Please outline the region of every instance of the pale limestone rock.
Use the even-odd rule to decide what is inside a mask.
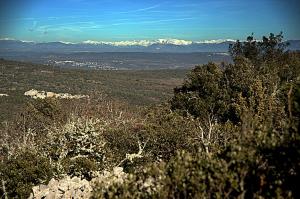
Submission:
[[[71,178],[69,175],[64,178],[59,180],[51,179],[47,185],[42,185],[36,186],[32,188],[32,193],[29,198],[32,199],[39,199],[44,198],[48,199],[75,198],[73,199],[82,198],[88,198],[92,195],[93,187],[94,183],[99,182],[103,182],[107,186],[111,185],[115,183],[123,183],[128,174],[123,172],[123,167],[115,167],[112,172],[105,171],[100,174],[95,178],[90,181],[76,177]]]
[[[123,168],[121,167],[114,167],[113,170],[113,174],[117,176],[119,176],[123,174],[124,172],[123,173]]]
[[[54,178],[50,180],[48,184],[48,187],[51,189],[57,186],[58,184],[58,180],[57,182]]]
[[[43,93],[38,93],[34,96],[37,98],[44,99],[46,98],[46,95]]]
[[[56,94],[53,92],[47,92],[46,95],[47,99],[48,98],[56,97]]]
[[[38,91],[33,89],[30,90],[25,92],[24,95],[28,96],[32,96],[31,97],[36,95],[37,93],[38,95]]]
[[[46,187],[44,184],[45,189],[41,189],[42,186],[36,186],[32,188],[33,194],[31,194],[30,198],[33,199],[49,198],[53,199],[64,198],[89,198],[91,195],[92,188],[90,184],[91,183],[86,180],[81,180],[81,179],[77,177],[71,178],[68,176],[60,180],[51,179]]]
[[[60,198],[56,196],[58,195],[54,192],[51,192],[47,194],[45,198],[46,199],[51,199]]]
[[[32,98],[37,99],[42,99],[54,97],[56,98],[67,99],[74,99],[89,98],[89,96],[85,95],[72,95],[68,93],[56,93],[52,92],[40,91],[33,89],[30,90],[25,92],[24,95],[29,96]]]

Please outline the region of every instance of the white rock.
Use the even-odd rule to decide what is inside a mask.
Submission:
[[[52,92],[40,91],[33,89],[30,90],[25,92],[24,95],[32,97],[34,99],[42,99],[54,97],[56,98],[67,99],[74,99],[89,98],[89,96],[85,95],[72,95],[68,93],[56,93]],[[2,94],[4,96],[6,96],[6,94]],[[1,96],[1,93],[0,95]]]
[[[47,96],[43,93],[37,93],[36,96],[36,98],[45,99],[46,97]]]
[[[117,176],[118,176],[124,173],[123,170],[123,168],[121,167],[114,167],[113,170],[113,174]]]
[[[56,94],[53,92],[47,92],[46,95],[47,98],[56,97]]]
[[[39,93],[38,92],[37,90],[32,89],[30,90],[25,92],[24,95],[29,96],[34,96]]]

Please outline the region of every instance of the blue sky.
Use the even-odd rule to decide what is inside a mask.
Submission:
[[[300,39],[300,28],[299,24],[300,14],[300,3],[296,0],[219,0],[131,0],[1,0],[0,5],[0,38],[13,38],[22,40],[39,41],[61,41],[78,42],[86,40],[107,41],[138,40],[146,39],[151,40],[162,38],[172,38],[199,41],[200,40],[223,39],[243,39],[253,32],[258,39],[263,35],[267,35],[271,32],[278,33],[282,30],[286,39]]]

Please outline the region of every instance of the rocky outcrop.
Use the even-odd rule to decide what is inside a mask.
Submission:
[[[33,192],[29,198],[42,199],[42,198],[49,199],[70,198],[89,198],[92,190],[91,183],[84,179],[82,181],[81,179],[77,177],[71,178],[68,176],[60,180],[51,179],[48,185],[39,185],[32,188],[32,192]]]
[[[33,89],[30,90],[25,92],[24,95],[36,99],[54,98],[69,99],[74,99],[89,98],[89,96],[85,95],[72,95],[68,93],[56,93],[52,92],[40,91]]]
[[[90,181],[76,177],[71,178],[70,175],[64,178],[59,180],[55,180],[54,178],[49,181],[48,185],[39,185],[32,188],[32,193],[29,198],[32,199],[52,199],[75,198],[73,199],[80,198],[87,198],[91,197],[92,193],[93,187],[96,183],[100,183],[107,187],[113,184],[118,183],[123,183],[126,178],[127,178],[127,174],[123,172],[123,167],[115,167],[112,172],[105,171],[98,175]]]

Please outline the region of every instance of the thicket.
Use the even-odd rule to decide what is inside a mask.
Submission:
[[[218,64],[211,63],[195,67],[188,75],[182,86],[174,89],[174,95],[169,103],[134,112],[122,103],[91,98],[88,102],[82,101],[65,102],[52,99],[31,101],[15,121],[5,124],[1,131],[0,146],[0,178],[3,184],[0,194],[20,198],[28,197],[32,186],[47,182],[51,177],[60,178],[66,175],[76,176],[90,180],[105,170],[111,170],[117,166],[122,167],[129,175],[119,183],[104,184],[100,182],[94,186],[93,198],[298,198],[297,182],[300,170],[300,136],[299,132],[300,96],[300,53],[286,51],[282,41],[282,34],[276,35],[271,34],[258,42],[251,36],[244,42],[237,41],[229,50],[233,60],[232,64]]]
[[[257,41],[251,36],[247,38],[246,42],[237,42],[230,47],[229,51],[233,60],[233,64],[223,64],[219,65],[212,63],[196,67],[191,71],[183,85],[174,89],[174,96],[170,101],[170,111],[174,115],[182,116],[187,121],[193,121],[195,132],[188,136],[186,131],[182,137],[176,136],[183,142],[192,138],[193,142],[189,142],[189,150],[194,146],[196,150],[188,152],[182,147],[177,148],[178,155],[172,154],[170,159],[154,164],[142,170],[137,171],[122,184],[117,184],[104,189],[101,184],[95,187],[94,198],[298,198],[297,180],[300,172],[300,153],[299,120],[300,58],[299,53],[286,51],[282,41],[282,34],[276,35],[270,33],[270,37],[263,37],[261,41]],[[171,128],[166,128],[165,131],[169,132]],[[183,127],[186,122],[182,122]]]

